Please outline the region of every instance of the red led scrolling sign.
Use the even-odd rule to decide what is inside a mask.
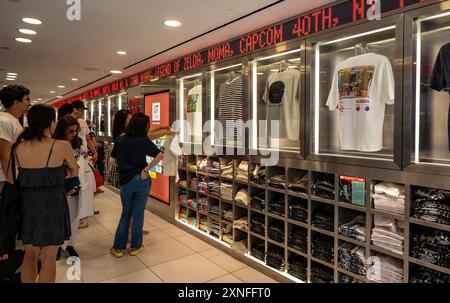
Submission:
[[[165,78],[182,72],[191,71],[206,65],[250,53],[278,44],[278,43],[309,36],[309,35],[368,18],[375,13],[375,8],[379,7],[380,13],[384,13],[416,4],[426,3],[427,0],[349,0],[305,14],[293,19],[273,25],[268,27],[213,46],[207,49],[190,54],[142,72],[64,100],[51,105],[55,107],[78,100],[90,99],[105,94],[112,93],[132,87],[156,78]]]

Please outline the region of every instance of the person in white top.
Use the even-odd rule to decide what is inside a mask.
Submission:
[[[7,170],[11,151],[11,147],[16,141],[19,136],[23,131],[23,128],[18,119],[25,114],[30,106],[30,98],[29,96],[30,92],[26,87],[19,85],[10,85],[0,90],[0,99],[6,111],[0,113],[0,158],[1,162],[0,177],[0,191],[2,190],[4,182],[8,179],[9,182],[12,182],[12,176],[6,177],[4,172]]]

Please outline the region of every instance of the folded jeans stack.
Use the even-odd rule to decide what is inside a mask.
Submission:
[[[265,210],[265,192],[262,192],[255,195],[252,195],[251,202],[250,201],[251,208],[263,211]]]
[[[374,188],[375,192],[373,196],[374,206],[375,209],[401,214],[405,214],[405,189],[403,185],[396,184],[387,182],[381,182],[383,183],[376,184]]]
[[[220,182],[217,180],[213,180],[208,183],[208,186],[209,194],[213,195],[220,196]]]
[[[316,264],[312,265],[311,272],[311,279],[313,283],[333,283],[334,279],[334,275],[333,270],[321,264]]]
[[[415,198],[412,202],[412,217],[423,220],[443,224],[450,225],[450,192],[442,190],[430,189],[421,189],[417,190],[415,194]]]
[[[290,201],[289,204],[289,218],[305,223],[307,223],[308,217],[308,212],[307,208],[303,207],[303,205],[307,205],[307,201],[304,203],[294,202]]]
[[[346,242],[339,247],[338,252],[338,261],[339,267],[349,272],[360,275],[365,276],[366,272],[365,267],[366,263],[366,259],[365,248],[360,246],[359,246]]]
[[[199,198],[197,201],[198,207],[198,211],[202,213],[207,215],[208,213],[208,199],[206,198]]]
[[[397,220],[377,215],[374,215],[374,224],[375,226],[372,230],[371,240],[374,245],[378,246],[391,251],[398,254],[403,254],[404,250],[404,230],[401,222],[397,221]]]
[[[211,165],[208,169],[209,169],[209,173],[212,174],[219,174],[220,172],[220,162],[218,161],[213,161],[212,160]]]
[[[334,239],[324,235],[317,235],[314,239],[312,245],[312,256],[323,261],[333,264],[334,262],[333,258],[334,258]]]
[[[233,161],[231,161],[227,164],[222,165],[221,170],[221,175],[222,177],[232,179],[233,177]]]
[[[288,272],[291,275],[305,282],[306,282],[307,278],[307,261],[308,260],[303,257],[298,255],[294,255],[289,259]]]
[[[260,260],[265,261],[265,246],[264,242],[257,242],[252,244],[251,251],[250,250],[251,255]]]
[[[446,284],[449,283],[449,275],[448,275],[444,273],[427,268],[420,266],[418,269],[413,272],[411,277],[410,278],[410,283],[442,283]]]
[[[261,167],[258,163],[257,165],[256,163],[255,168],[250,176],[252,182],[253,182],[257,184],[265,184],[266,176],[266,171],[264,167]]]
[[[233,185],[229,183],[223,182],[220,185],[221,198],[226,199],[224,200],[232,201],[233,197]]]
[[[285,175],[277,175],[270,177],[268,181],[269,186],[276,188],[283,189],[285,189],[286,184],[285,179]]]
[[[211,218],[211,234],[216,237],[219,237],[220,233],[220,223],[218,219]]]
[[[444,231],[438,230],[428,230],[421,233],[417,233],[412,236],[411,243],[411,256],[421,260],[427,262],[446,268],[450,268],[450,233]]]
[[[262,236],[265,236],[265,219],[264,215],[258,214],[253,214],[251,218],[251,231]]]
[[[344,274],[341,274],[340,278],[339,279],[339,283],[348,284],[360,283],[361,282],[356,279],[352,277],[348,276]]]
[[[236,179],[243,182],[248,182],[248,169],[249,171],[248,161],[241,161],[237,169],[236,175]]]
[[[359,215],[352,220],[339,226],[338,231],[339,234],[347,237],[365,242],[366,238],[366,217],[363,215]]]
[[[288,186],[289,190],[296,192],[308,193],[308,176],[307,174],[301,178],[296,178],[289,181],[289,185]]]
[[[274,196],[268,203],[268,211],[271,213],[281,216],[285,217],[285,199],[283,195],[276,195],[278,196]]]
[[[242,189],[238,191],[235,197],[235,200],[236,202],[244,204],[246,206],[248,206],[249,202],[249,197],[248,190],[246,189]]]
[[[268,231],[268,235],[270,239],[280,243],[284,243],[285,237],[284,228],[284,224],[281,222],[275,221],[270,224],[269,223]]]
[[[276,269],[280,271],[284,271],[285,266],[284,257],[284,250],[281,248],[273,246],[269,248],[266,257],[266,261],[267,265]]]
[[[334,177],[333,175],[323,174],[318,177],[312,186],[311,192],[313,196],[321,197],[327,199],[334,200],[335,198],[335,182]]]
[[[307,230],[302,228],[296,227],[290,231],[288,238],[288,246],[290,247],[298,250],[305,253],[307,252]]]
[[[333,231],[334,227],[334,208],[328,205],[320,209],[313,215],[312,220],[312,225],[318,228],[320,228],[329,231]]]
[[[402,283],[403,275],[403,265],[401,261],[392,257],[380,254],[377,254],[372,265],[369,268],[367,272],[367,278],[370,280],[379,282],[384,283]]]
[[[224,234],[231,234],[232,232],[232,224],[224,224],[222,228],[223,235]]]
[[[209,213],[217,216],[218,217],[220,216],[220,212],[219,205],[211,205],[211,209],[210,209]]]

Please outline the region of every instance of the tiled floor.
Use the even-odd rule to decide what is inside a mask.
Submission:
[[[57,282],[62,283],[98,282],[107,283],[159,283],[164,282],[197,283],[232,283],[251,282],[256,283],[277,282],[272,279],[249,267],[243,263],[151,213],[146,210],[144,228],[150,234],[143,237],[147,249],[137,257],[133,257],[128,254],[118,260],[109,254],[118,220],[121,212],[120,200],[118,195],[105,189],[105,193],[95,198],[95,209],[100,211],[100,214],[88,219],[90,226],[79,231],[76,248],[80,256],[81,281],[71,281],[66,274],[69,268],[65,260],[58,261],[57,268]]]

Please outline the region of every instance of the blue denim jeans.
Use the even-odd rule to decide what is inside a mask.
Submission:
[[[131,181],[120,187],[120,191],[121,201],[123,208],[120,220],[116,232],[114,243],[114,248],[117,250],[125,250],[126,248],[128,238],[128,234],[131,218],[132,220],[132,239],[131,248],[136,249],[141,247],[143,235],[142,235],[144,220],[144,214],[151,186],[151,178],[142,181],[139,173]]]

